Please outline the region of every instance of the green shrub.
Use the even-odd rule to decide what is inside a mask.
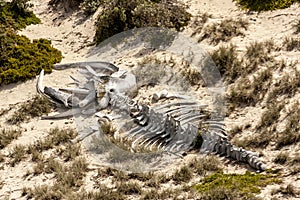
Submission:
[[[241,7],[252,11],[264,11],[280,9],[286,8],[291,6],[293,3],[298,2],[300,1],[298,0],[263,0],[265,1],[257,0],[235,0]]]
[[[62,57],[61,52],[51,46],[51,41],[44,39],[34,40],[31,42],[27,37],[18,35],[17,36],[16,31],[22,28],[26,27],[26,25],[39,23],[40,21],[32,12],[27,10],[31,5],[27,4],[28,0],[14,0],[11,2],[1,2],[0,5],[0,55],[0,85],[3,83],[7,84],[26,80],[36,76],[43,68],[47,73],[51,72],[53,64],[61,61]]]
[[[14,0],[10,3],[1,1],[0,4],[0,27],[5,29],[9,28],[11,29],[18,30],[24,28],[28,25],[32,24],[36,24],[40,23],[40,19],[37,18],[33,13],[33,12],[28,10],[28,9],[31,5],[27,3],[29,1],[27,0]]]
[[[277,183],[281,181],[269,174],[264,175],[262,174],[255,174],[248,172],[244,174],[225,174],[222,172],[218,172],[214,174],[209,176],[208,176],[203,179],[202,183],[195,186],[196,190],[203,195],[207,196],[207,198],[201,198],[204,199],[248,199],[252,197],[256,192],[256,194],[260,192],[260,187],[264,187],[272,183]],[[212,191],[219,192],[219,194],[213,194]],[[222,196],[214,196],[216,195],[220,195]],[[210,196],[213,195],[213,197]]]
[[[178,31],[182,30],[183,27],[187,25],[192,15],[185,11],[185,7],[181,4],[174,0],[166,2],[165,1],[157,2],[152,1],[148,0],[118,0],[107,5],[99,16],[96,24],[97,28],[95,38],[95,42],[98,44],[108,38],[112,36],[121,32],[135,28],[144,27],[157,27],[174,28]]]
[[[26,80],[35,77],[43,68],[47,74],[52,71],[52,65],[61,61],[62,57],[61,52],[51,46],[51,41],[44,39],[33,40],[33,43],[26,37],[17,35],[13,32],[7,31],[6,33],[0,36],[0,44],[2,52],[6,52],[0,56],[0,84],[4,83],[7,84]]]

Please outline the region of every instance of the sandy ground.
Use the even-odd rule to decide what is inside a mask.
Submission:
[[[45,38],[51,40],[54,47],[62,51],[64,57],[62,62],[66,62],[85,61],[93,48],[87,45],[92,42],[95,30],[94,23],[97,15],[86,18],[80,13],[77,12],[65,14],[55,12],[48,8],[48,4],[49,0],[31,0],[34,5],[33,10],[38,17],[42,20],[41,24],[29,26],[20,32],[31,39],[40,38]],[[238,49],[242,52],[249,43],[255,41],[264,41],[271,38],[275,43],[280,45],[284,37],[293,33],[292,25],[300,16],[300,7],[296,4],[287,9],[277,11],[260,13],[248,13],[239,9],[232,0],[205,0],[201,1],[193,0],[183,0],[189,7],[189,12],[194,15],[206,12],[212,15],[208,23],[230,18],[244,18],[249,20],[250,24],[249,29],[245,32],[245,36],[232,38],[231,42],[237,45]],[[8,194],[10,199],[20,199],[21,189],[25,186],[35,185],[43,183],[44,181],[51,182],[51,177],[40,177],[33,178],[29,181],[24,181],[22,177],[31,166],[25,161],[12,168],[8,165],[4,165],[0,172],[1,179],[4,180],[4,185],[0,190],[0,200]],[[14,141],[1,152],[6,155],[13,146],[17,144],[28,144],[33,142],[44,135],[49,128],[58,127],[65,127],[74,126],[72,119],[55,121],[47,120],[41,120],[36,118],[21,126],[24,131],[19,139]],[[0,87],[0,109],[15,105],[25,101],[36,94],[35,87],[36,79],[23,83],[13,84]],[[228,124],[229,128],[237,124],[246,122],[253,123],[257,122],[258,117],[262,112],[262,107],[256,108],[247,108],[238,113],[233,113],[230,117],[225,120]],[[54,71],[51,75],[46,75],[44,84],[55,87],[64,86],[70,80],[68,75],[77,73],[74,69],[63,71]],[[292,51],[294,52],[279,52],[276,58],[284,58],[295,61],[300,58],[300,52]],[[300,177],[298,173],[297,175],[284,177],[284,185],[291,183],[296,186],[300,186]],[[269,186],[264,189],[260,195],[264,199],[270,199],[270,192],[275,186]],[[277,152],[271,152],[267,150],[264,153],[266,162],[270,162]],[[230,165],[223,170],[228,172],[237,171],[244,171],[243,167],[238,167]],[[216,48],[204,41],[200,44],[205,50],[209,51]],[[125,66],[127,69],[133,62],[127,60],[120,62],[120,66]],[[191,35],[192,31],[191,25],[183,32],[187,35]],[[4,123],[5,119],[3,117],[0,121],[0,127],[5,127],[9,125]],[[299,146],[291,147],[291,151],[299,151]],[[300,199],[300,198],[288,198],[290,199]],[[287,199],[285,196],[281,199]]]

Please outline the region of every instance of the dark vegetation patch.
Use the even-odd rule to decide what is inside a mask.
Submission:
[[[190,19],[191,15],[185,10],[185,6],[175,0],[160,1],[142,0],[118,0],[106,4],[103,10],[98,17],[97,23],[96,24],[97,28],[95,38],[95,42],[98,44],[108,38],[112,36],[121,32],[135,28],[146,27],[158,27],[173,28],[178,31],[182,30],[188,23]]]
[[[252,11],[266,11],[271,10],[282,9],[290,7],[293,3],[299,2],[299,0],[268,0],[264,1],[252,0],[234,0],[243,8]]]
[[[7,29],[19,30],[26,27],[27,25],[40,23],[40,20],[32,13],[34,12],[27,10],[33,5],[26,2],[30,1],[28,0],[12,0],[11,3],[7,2],[5,2],[1,0],[0,3],[0,28],[1,34]]]
[[[8,120],[7,118],[7,122],[11,124],[19,124],[25,121],[27,121],[31,118],[42,116],[42,115],[50,113],[54,105],[50,102],[48,98],[42,96],[36,95],[33,99],[29,100],[21,105],[13,114]]]
[[[11,2],[1,2],[0,5],[0,49],[1,53],[0,58],[0,86],[2,83],[6,84],[13,83],[20,81],[24,81],[34,77],[44,68],[47,73],[51,72],[53,64],[61,61],[62,57],[61,52],[51,46],[51,42],[45,39],[41,39],[30,41],[27,37],[18,35],[16,32],[30,24],[36,24],[40,22],[31,11],[28,10],[29,7],[28,0],[14,0]]]
[[[199,40],[199,42],[203,41],[205,39],[209,39],[210,44],[215,44],[215,45],[222,41],[224,42],[228,42],[229,41],[234,37],[240,36],[244,36],[244,34],[243,30],[247,30],[249,24],[248,21],[241,19],[237,20],[231,19],[226,19],[220,22],[213,23],[212,25],[206,26],[203,30],[203,34]]]
[[[28,148],[28,153],[31,153],[35,151],[41,152],[44,151],[51,149],[62,144],[70,143],[70,140],[74,139],[76,137],[77,133],[72,129],[68,128],[69,129],[63,129],[55,128],[50,130],[48,136],[45,138],[36,142]],[[59,154],[62,154],[61,150],[58,150]]]
[[[195,186],[196,190],[201,194],[201,199],[217,199],[215,200],[224,199],[247,199],[255,197],[254,195],[259,193],[261,189],[259,189],[273,183],[280,183],[281,181],[271,174],[265,174],[267,175],[259,174],[255,174],[248,172],[244,174],[225,174],[221,172],[216,173],[211,175],[204,178],[201,183]]]

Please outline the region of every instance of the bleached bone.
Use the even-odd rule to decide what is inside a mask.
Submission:
[[[36,86],[37,91],[39,94],[43,94],[44,92],[44,88],[42,84],[43,83],[44,73],[44,69],[42,69],[39,75],[39,76]]]
[[[82,94],[86,95],[90,93],[90,91],[86,89],[76,88],[61,88],[58,90],[62,91],[69,92],[77,94]]]
[[[69,103],[67,102],[71,99],[72,95],[73,94],[69,94],[61,92],[50,87],[45,87],[44,89],[44,93],[53,99],[63,103],[65,107],[69,107]]]
[[[156,102],[161,99],[166,98],[166,99],[173,98],[184,99],[188,99],[189,97],[185,95],[171,94],[166,90],[165,89],[159,92],[155,92],[152,96],[152,100],[155,102]]]
[[[79,67],[84,77],[83,83],[72,77],[74,84],[78,86],[78,89],[66,88],[61,90],[74,93],[72,95],[50,88],[43,88],[42,83],[44,75],[44,71],[42,70],[36,86],[39,93],[43,92],[51,98],[62,103],[66,106],[73,107],[72,111],[68,111],[57,115],[44,117],[44,119],[55,119],[73,116],[73,114],[88,115],[96,113],[99,108],[102,109],[110,105],[114,112],[122,116],[126,115],[129,119],[128,124],[123,126],[124,132],[119,134],[121,139],[126,139],[131,141],[132,148],[139,146],[149,147],[151,151],[154,147],[162,151],[170,153],[175,153],[187,151],[193,148],[195,140],[199,133],[198,126],[201,128],[203,143],[199,152],[214,153],[235,159],[235,160],[247,163],[252,167],[261,171],[266,169],[265,165],[254,153],[235,146],[230,143],[227,138],[223,122],[215,120],[207,120],[207,112],[202,111],[208,105],[199,105],[195,102],[188,101],[172,103],[152,108],[146,105],[139,104],[131,99],[128,95],[133,89],[136,89],[136,80],[134,75],[109,63],[103,62],[82,62],[80,63],[60,64],[54,66],[54,69],[63,69],[73,67]],[[153,95],[154,101],[163,98],[186,98],[186,96],[168,94],[168,91],[164,90]],[[98,127],[90,127],[79,136],[73,142],[81,141],[90,135],[99,131]],[[90,106],[93,101],[98,108],[94,109]],[[115,117],[111,117],[109,121],[117,119]],[[117,139],[117,133],[113,136]]]
[[[111,63],[98,61],[88,61],[86,62],[81,62],[71,63],[59,64],[55,64],[53,67],[53,69],[58,70],[63,70],[69,68],[77,68],[77,67],[81,68],[85,68],[87,65],[95,69],[102,70],[107,70],[111,72],[111,73],[116,72],[120,69]]]
[[[266,170],[266,166],[265,165],[254,152],[244,150],[244,149],[235,146],[230,143],[227,139],[227,137],[217,132],[215,132],[208,130],[204,130],[202,133],[203,143],[201,147],[201,152],[214,153],[221,155],[226,155],[224,156],[229,157],[238,161],[247,163],[252,167],[257,170],[262,171]]]

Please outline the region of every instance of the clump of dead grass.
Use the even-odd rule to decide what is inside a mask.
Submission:
[[[18,138],[21,134],[21,130],[19,129],[1,129],[0,132],[0,149],[3,149],[4,148],[14,140]]]
[[[300,49],[300,39],[297,37],[285,37],[283,42],[283,46],[284,46],[286,51],[292,51],[294,50],[299,51]]]
[[[16,147],[15,145],[10,153],[9,157],[11,158],[10,165],[13,167],[23,159],[25,158],[26,152],[26,147],[23,145],[16,145]]]
[[[244,34],[243,30],[247,30],[249,24],[246,20],[239,18],[241,19],[236,20],[232,19],[226,19],[220,22],[212,23],[214,24],[205,27],[203,31],[203,35],[200,37],[199,42],[203,41],[205,39],[209,39],[210,44],[215,44],[215,45],[222,41],[224,42],[228,42],[229,41],[234,37],[240,36],[244,36]]]
[[[13,114],[10,118],[8,118],[7,122],[11,124],[19,124],[25,121],[27,121],[31,118],[42,116],[42,115],[50,113],[53,107],[53,104],[47,98],[42,96],[36,95],[33,99],[29,100],[21,105]]]

